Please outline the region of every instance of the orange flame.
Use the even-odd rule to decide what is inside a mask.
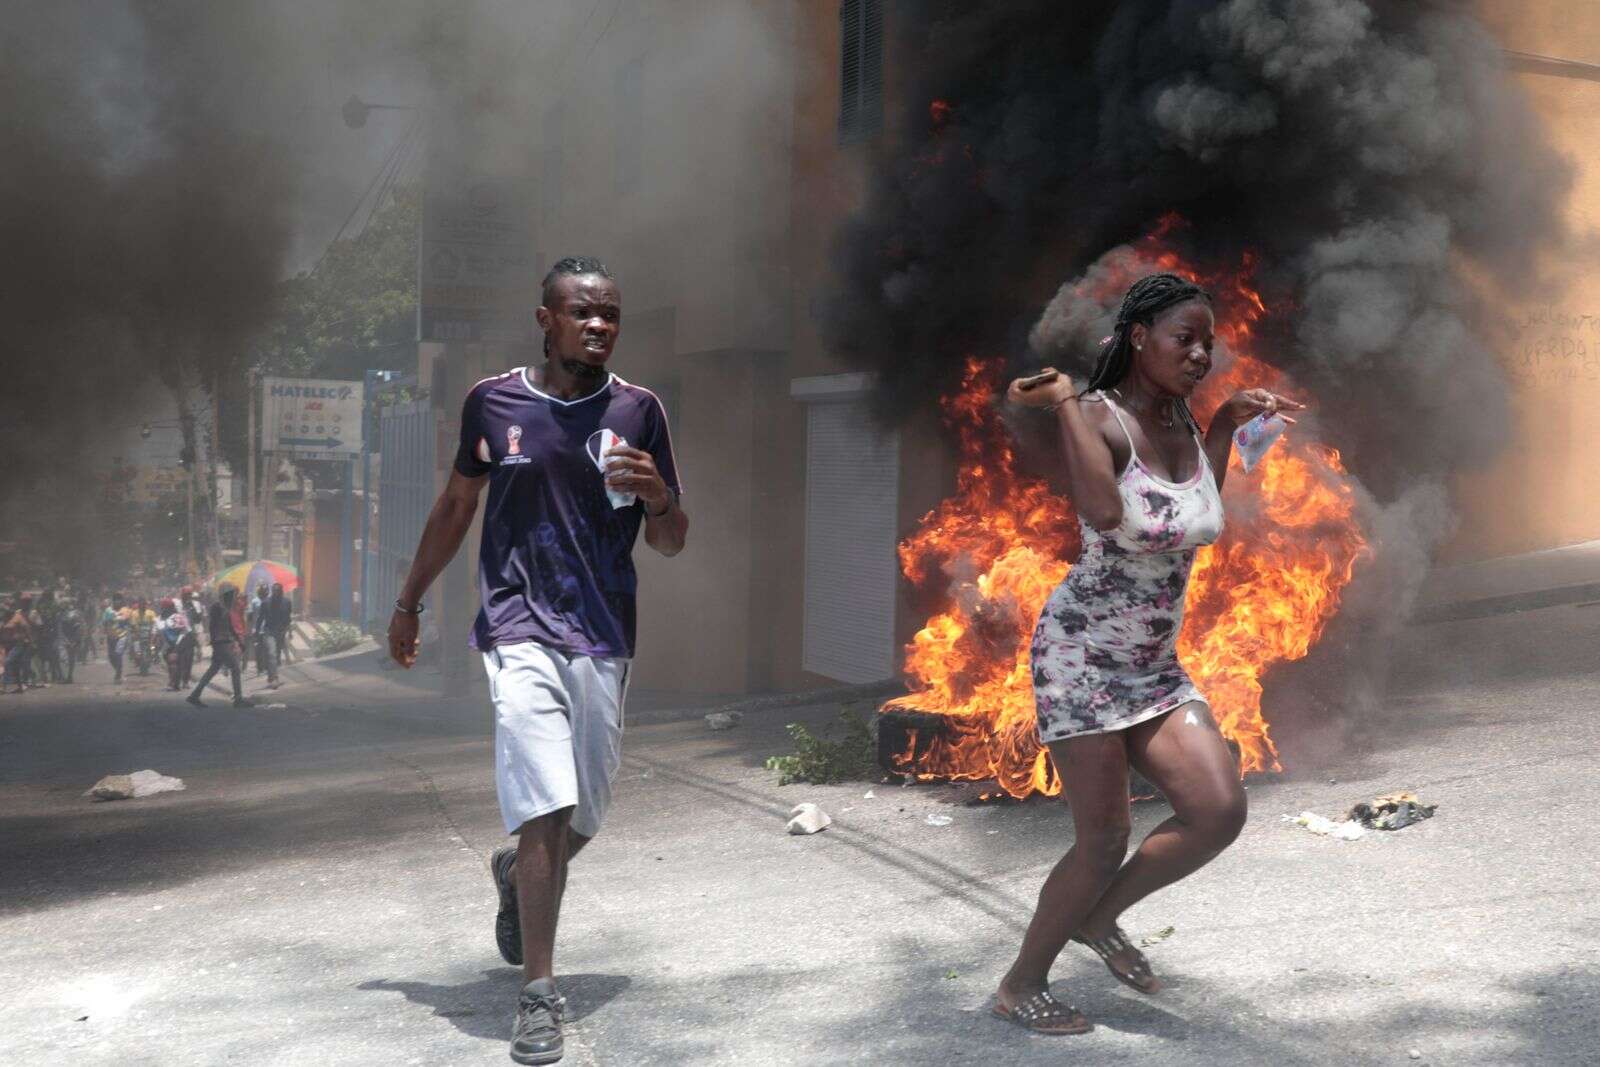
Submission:
[[[925,517],[918,531],[898,548],[903,572],[914,585],[948,582],[947,606],[927,622],[906,650],[905,671],[914,691],[884,706],[947,715],[946,728],[933,737],[915,737],[895,761],[896,770],[922,778],[993,779],[1012,797],[1059,793],[1062,784],[1036,733],[1029,653],[1031,632],[1044,602],[1066,574],[1079,546],[1077,521],[1069,502],[1017,470],[1011,439],[993,404],[1003,366],[969,357],[959,389],[941,401],[946,421],[957,436],[961,460],[956,493]],[[1262,706],[1262,675],[1271,665],[1305,656],[1339,606],[1340,595],[1367,546],[1355,514],[1356,497],[1337,451],[1309,440],[1294,426],[1248,476],[1236,467],[1226,489],[1227,529],[1221,541],[1197,554],[1178,646],[1180,658],[1208,699],[1223,734],[1239,746],[1242,773],[1281,769]],[[1293,383],[1250,354],[1253,335],[1269,309],[1251,283],[1254,261],[1247,254],[1235,270],[1202,279],[1215,298],[1219,335],[1234,361],[1205,380],[1196,410],[1208,412],[1235,390],[1261,386],[1293,396]],[[1195,276],[1165,244],[1165,237],[1183,221],[1171,215],[1083,294],[1107,304],[1151,264]]]

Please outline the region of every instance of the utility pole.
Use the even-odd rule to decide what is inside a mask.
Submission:
[[[247,404],[247,447],[246,452],[247,470],[246,487],[247,533],[246,558],[250,560],[266,558],[261,549],[257,526],[258,511],[257,488],[257,471],[258,449],[256,430],[256,392],[257,372],[253,367],[248,373]]]
[[[189,476],[185,479],[186,491],[186,531],[187,535],[185,571],[191,579],[197,581],[204,577],[196,563],[196,548],[194,516],[195,502],[195,479],[198,460],[191,462]]]
[[[208,517],[205,525],[206,541],[206,557],[205,570],[210,574],[221,568],[222,558],[220,532],[218,478],[221,450],[220,389],[220,375],[213,371],[211,389],[211,436],[207,450],[207,487]]]
[[[367,369],[364,374],[361,464],[361,511],[360,533],[361,543],[359,597],[359,627],[366,633],[373,619],[369,597],[370,586],[368,577],[372,558],[370,550],[371,518],[371,467],[373,420],[372,415],[376,408],[375,393],[378,382],[387,377],[384,372]]]
[[[356,461],[352,458],[344,464],[343,481],[344,492],[341,505],[339,566],[340,570],[340,618],[347,623],[353,621],[353,564],[352,541],[354,534],[353,507],[354,503]]]
[[[278,473],[276,454],[264,452],[262,456],[262,500],[261,559],[273,559],[272,528],[273,511]]]

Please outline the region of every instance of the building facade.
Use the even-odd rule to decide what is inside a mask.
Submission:
[[[612,365],[617,374],[657,392],[668,412],[692,525],[688,549],[669,561],[640,547],[639,685],[689,694],[730,694],[889,678],[897,672],[899,647],[920,623],[899,608],[895,544],[940,497],[945,470],[928,445],[876,427],[866,409],[867,380],[831,359],[818,339],[812,309],[828,275],[826,243],[835,222],[855,205],[882,115],[882,3],[808,4],[771,0],[741,4],[688,0],[678,5],[625,5],[588,60],[587,91],[543,100],[528,116],[539,128],[538,148],[526,168],[533,190],[536,257],[542,265],[568,254],[597,255],[617,272],[624,296],[624,326]],[[462,395],[478,379],[542,357],[526,346],[448,342],[422,344],[418,370],[436,397],[438,477],[447,476]],[[473,611],[476,531],[434,600],[445,603],[444,634],[464,633]],[[848,28],[858,72],[845,106],[842,58]],[[470,658],[449,651],[445,673],[471,677]]]
[[[834,359],[821,340],[815,309],[832,276],[830,242],[837,223],[862,202],[870,162],[895,112],[896,66],[912,59],[884,53],[895,5],[878,0],[683,2],[670,5],[625,5],[588,55],[583,90],[529,104],[538,143],[527,163],[536,258],[541,265],[567,254],[598,255],[617,271],[624,296],[624,326],[613,364],[617,374],[657,391],[669,414],[693,525],[687,551],[667,561],[640,547],[639,685],[691,695],[736,694],[890,678],[898,672],[902,648],[926,617],[899,577],[895,546],[952,487],[955,471],[934,411],[921,422],[886,430],[873,420],[867,401],[873,382]],[[1463,520],[1446,560],[1477,561],[1600,539],[1600,494],[1585,446],[1600,426],[1600,290],[1583,263],[1560,265],[1572,284],[1543,305],[1518,310],[1504,353],[1520,419],[1515,444],[1493,469],[1463,480],[1459,494]],[[453,456],[460,399],[479,378],[542,358],[529,346],[451,342],[421,344],[418,380],[431,384],[437,428],[434,465],[441,485]],[[1580,172],[1573,221],[1591,227],[1600,197],[1600,167],[1583,154],[1600,130],[1600,79],[1544,73],[1517,73]],[[1574,0],[1484,0],[1481,10],[1511,49],[1600,61],[1600,8]],[[475,610],[475,533],[437,592],[447,675],[462,681],[479,673],[459,641]]]

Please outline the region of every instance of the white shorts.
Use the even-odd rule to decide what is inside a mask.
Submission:
[[[612,784],[621,762],[623,711],[630,660],[619,658],[594,658],[564,653],[531,641],[499,646],[483,654],[495,716],[495,776],[500,809],[507,833],[515,833],[529,820],[565,808],[573,808],[570,827],[581,836],[595,837],[610,805]]]

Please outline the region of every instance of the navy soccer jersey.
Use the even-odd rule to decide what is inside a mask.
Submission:
[[[650,452],[664,481],[676,495],[681,491],[665,413],[656,395],[612,374],[597,392],[566,402],[536,389],[524,367],[477,383],[465,400],[455,469],[467,477],[489,476],[479,558],[480,611],[471,634],[471,646],[485,651],[497,645],[531,641],[571,654],[599,657],[632,657],[636,633],[636,575],[631,554],[645,513],[641,502],[613,510],[595,459],[601,429],[611,429],[631,446]]]

